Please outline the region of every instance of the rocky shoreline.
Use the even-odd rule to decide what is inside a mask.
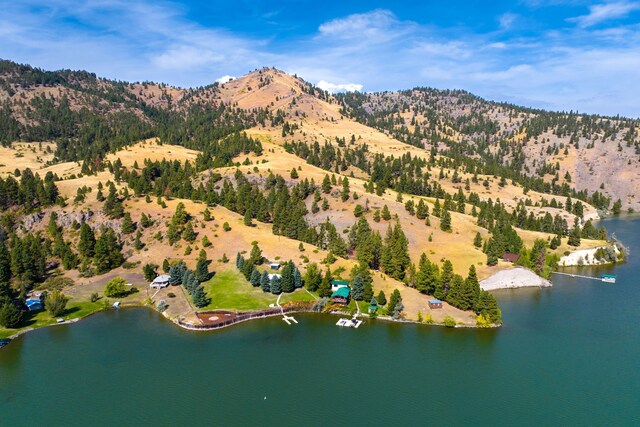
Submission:
[[[488,278],[480,281],[480,288],[487,291],[502,289],[510,289],[528,287],[551,287],[553,283],[539,276],[532,271],[522,267],[516,267],[508,270],[501,270]]]

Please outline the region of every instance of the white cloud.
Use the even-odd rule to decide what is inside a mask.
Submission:
[[[236,77],[229,75],[224,75],[214,81],[218,83],[220,84],[223,84],[235,79]]]
[[[589,14],[567,19],[570,22],[575,22],[580,28],[587,28],[608,20],[614,19],[623,18],[633,11],[640,10],[640,3],[636,2],[622,1],[606,3],[589,6]]]
[[[315,85],[321,89],[322,89],[331,93],[346,92],[361,92],[363,88],[362,84],[351,83],[343,84],[337,84],[325,81],[326,80],[321,80]]]
[[[518,15],[511,13],[505,13],[500,16],[498,20],[500,25],[500,28],[504,30],[510,29],[518,18]]]
[[[180,86],[203,86],[211,83],[214,76],[239,76],[262,66],[273,66],[294,73],[331,91],[367,90],[371,91],[405,89],[417,86],[465,89],[484,97],[538,107],[640,117],[640,84],[636,78],[640,65],[640,23],[593,29],[594,21],[631,14],[630,3],[616,0],[605,10],[592,6],[589,19],[580,19],[585,26],[571,26],[552,30],[526,28],[526,35],[519,35],[517,25],[529,23],[524,15],[518,15],[515,25],[508,15],[495,18],[512,28],[508,31],[486,31],[460,25],[439,27],[402,20],[388,10],[379,10],[332,19],[319,26],[315,34],[284,38],[258,39],[204,25],[188,17],[187,10],[173,4],[148,0],[24,0],[5,4],[0,19],[0,57],[48,69],[85,69],[105,77],[131,81],[154,80]],[[625,5],[614,12],[611,5]],[[557,0],[545,0],[545,6]]]

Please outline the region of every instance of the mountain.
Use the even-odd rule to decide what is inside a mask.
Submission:
[[[122,261],[139,273],[144,265],[184,260],[191,269],[204,253],[214,271],[229,269],[228,258],[256,253],[256,244],[266,259],[291,261],[304,273],[313,262],[331,270],[334,277],[365,280],[377,292],[400,290],[408,319],[427,313],[440,323],[447,315],[464,324],[475,324],[475,314],[486,314],[487,301],[480,303],[475,277],[484,278],[512,265],[501,259],[505,252],[521,253],[521,264],[547,276],[560,256],[579,247],[605,258],[606,232],[592,223],[620,197],[622,209],[637,207],[631,192],[637,175],[635,124],[633,120],[546,112],[485,101],[467,93],[419,88],[403,92],[330,94],[278,69],[263,68],[226,83],[188,89],[147,82],[133,83],[111,81],[83,71],[45,71],[3,60],[0,65],[0,204],[5,212],[2,237],[12,249],[23,239],[34,239],[52,250],[40,254],[50,268],[36,275],[18,269],[11,274],[14,289],[28,289],[58,273],[75,281],[80,289],[92,286],[108,271],[122,272]],[[79,230],[83,222],[99,236],[105,225],[115,230],[122,258],[112,265],[87,254]],[[426,294],[446,300],[444,311],[431,311]],[[611,176],[628,176],[626,186],[606,179],[602,189],[598,180]],[[178,303],[170,305],[169,315],[195,318],[194,312],[175,312]]]

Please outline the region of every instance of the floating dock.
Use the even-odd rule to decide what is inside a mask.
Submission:
[[[599,277],[588,276],[576,274],[567,273],[559,272],[553,272],[553,274],[563,275],[568,276],[575,278],[581,278],[595,280],[608,283],[616,283],[616,279],[618,277],[614,275],[604,274],[603,274]]]
[[[340,318],[336,324],[336,325],[342,327],[350,327],[357,328],[364,322],[355,318],[351,319],[347,319],[343,318],[341,320]]]

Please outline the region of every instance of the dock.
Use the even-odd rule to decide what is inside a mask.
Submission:
[[[283,318],[282,320],[289,325],[294,324],[298,324],[298,321],[292,316],[287,316],[284,311],[283,307],[280,304],[280,298],[282,294],[283,293],[279,294],[277,299],[276,302],[277,307],[279,307],[281,311]]]
[[[616,277],[615,275],[611,275],[603,274],[599,277],[581,275],[577,274],[558,272],[553,272],[553,274],[563,275],[568,276],[575,278],[580,278],[594,280],[603,282],[608,283],[616,283]]]
[[[339,319],[336,325],[342,327],[350,327],[357,328],[364,322],[361,320],[357,320],[356,316],[355,318],[349,319],[343,318]]]

